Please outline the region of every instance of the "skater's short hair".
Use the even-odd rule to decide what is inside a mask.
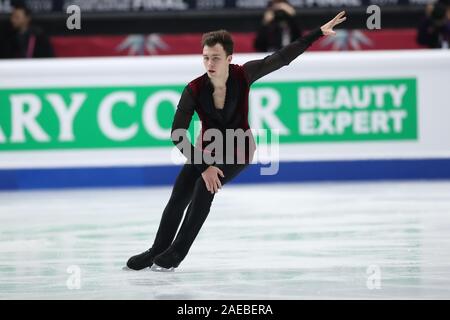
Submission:
[[[227,56],[231,55],[233,54],[234,44],[231,35],[228,31],[221,29],[223,30],[219,30],[210,32],[203,34],[202,39],[202,49],[205,45],[211,47],[217,44],[217,43],[221,44],[225,51]]]

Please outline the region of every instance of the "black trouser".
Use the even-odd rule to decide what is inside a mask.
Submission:
[[[187,254],[209,213],[215,194],[207,190],[206,185],[199,171],[191,164],[185,164],[178,175],[169,200],[163,212],[160,224],[152,248],[159,254],[171,246],[183,259]],[[248,164],[219,164],[214,165],[223,171],[225,177],[218,176],[223,186],[224,185],[238,175]],[[174,238],[183,216],[183,213],[188,205],[188,208],[181,227],[175,239]]]

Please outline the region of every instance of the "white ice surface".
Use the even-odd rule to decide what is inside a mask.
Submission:
[[[0,299],[423,299],[450,299],[450,182],[378,182],[374,183],[338,183],[242,185],[227,185],[216,196],[209,216],[187,257],[173,273],[121,270],[129,256],[147,250],[156,232],[161,214],[172,188],[147,188],[5,192],[0,193]],[[69,266],[78,266],[80,271],[80,289],[69,289],[67,283],[75,278],[67,272]],[[368,283],[377,286],[373,275],[367,272],[370,265],[380,270],[379,289],[368,289]]]

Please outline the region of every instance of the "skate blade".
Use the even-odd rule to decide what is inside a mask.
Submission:
[[[166,268],[159,266],[155,264],[154,263],[151,267],[151,271],[158,272],[174,272],[175,270],[176,269],[172,267],[170,268]]]
[[[127,266],[125,266],[121,268],[123,269],[121,270],[125,271],[129,271],[133,272],[134,270],[134,272],[139,271],[141,270],[138,270],[132,269]]]

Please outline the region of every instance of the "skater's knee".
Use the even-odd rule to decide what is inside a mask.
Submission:
[[[207,188],[206,183],[201,176],[196,182],[194,191],[197,193],[204,195],[213,195]]]
[[[206,184],[202,177],[201,177],[197,179],[195,185],[195,189],[193,189],[199,191],[204,192],[206,190],[207,192]]]

